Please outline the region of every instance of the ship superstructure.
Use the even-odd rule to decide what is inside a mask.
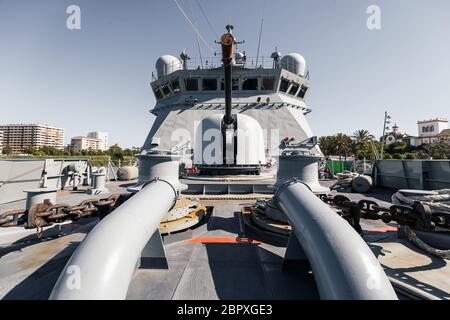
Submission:
[[[314,136],[305,117],[311,111],[304,100],[310,85],[304,58],[299,54],[289,54],[282,57],[278,51],[272,54],[273,61],[266,61],[257,65],[243,53],[237,51],[234,55],[233,75],[231,80],[232,92],[232,113],[249,116],[257,121],[263,130],[264,142],[264,155],[268,159],[279,154],[279,148],[284,139],[300,142]],[[156,63],[157,71],[151,86],[156,98],[156,106],[150,111],[156,118],[143,147],[144,153],[177,153],[183,156],[182,162],[191,163],[195,150],[195,135],[199,122],[207,116],[225,112],[225,78],[222,65],[218,67],[214,64],[202,65],[192,65],[186,54],[182,53],[180,60],[173,56],[161,56]],[[314,151],[320,155],[320,150],[316,147]]]

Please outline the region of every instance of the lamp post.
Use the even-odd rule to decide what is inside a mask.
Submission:
[[[388,115],[387,111],[385,111],[384,120],[383,132],[381,146],[380,154],[380,158],[383,159],[384,147],[385,142],[385,138],[386,130],[389,130],[389,128],[388,126],[390,123],[391,116]]]

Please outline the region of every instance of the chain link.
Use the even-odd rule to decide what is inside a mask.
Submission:
[[[75,221],[82,218],[97,217],[102,219],[127,200],[134,194],[114,194],[106,198],[98,199],[94,198],[84,200],[77,205],[73,206],[66,204],[52,204],[49,200],[45,200],[41,203],[34,205],[28,210],[21,210],[19,209],[8,211],[0,215],[0,227],[10,227],[23,225],[26,229],[36,228],[38,237],[42,236],[44,227],[49,226],[55,223],[60,223],[68,220]]]
[[[371,220],[380,220],[386,223],[395,222],[401,225],[405,225],[415,229],[431,231],[438,226],[446,229],[450,228],[450,214],[446,213],[432,213],[430,207],[417,201],[412,207],[399,205],[383,206],[372,200],[366,199],[358,201],[352,201],[347,197],[343,195],[338,195],[334,196],[328,195],[320,195],[321,200],[330,205],[360,233],[363,232],[359,223],[361,218]]]

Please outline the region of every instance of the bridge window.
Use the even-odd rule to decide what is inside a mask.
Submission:
[[[163,98],[163,95],[160,89],[161,88],[155,88],[154,91],[155,96],[157,100],[159,100]]]
[[[299,85],[295,83],[293,83],[289,91],[289,95],[290,94],[295,96],[299,88]]]
[[[297,96],[301,98],[305,98],[304,97],[308,88],[306,86],[302,85],[300,90]]]
[[[286,93],[289,87],[289,81],[285,79],[281,79],[280,88],[278,89],[282,92],[285,92]]]
[[[189,91],[198,91],[198,78],[186,78],[185,81],[186,90]]]
[[[262,88],[260,89],[268,91],[273,91],[274,89],[275,82],[275,78],[273,77],[263,77],[262,84]]]
[[[240,89],[239,86],[239,78],[233,78],[232,81],[232,90],[234,90],[235,91]]]
[[[240,89],[239,86],[239,78],[232,78],[232,90],[235,91]],[[220,90],[224,91],[224,80],[222,77],[221,81],[221,85]]]
[[[181,91],[181,89],[179,79],[176,79],[171,82],[171,86],[174,93],[177,93]]]
[[[215,78],[210,79],[206,78],[202,79],[202,90],[207,91],[216,91],[217,89],[217,79]]]
[[[165,84],[161,86],[163,87],[161,87],[163,92],[165,96],[169,95],[171,92],[170,88],[168,83]]]
[[[258,79],[256,78],[246,78],[248,79],[243,79],[242,88],[242,90],[257,90],[258,86]]]

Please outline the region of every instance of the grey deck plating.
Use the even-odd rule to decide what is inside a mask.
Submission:
[[[293,270],[282,272],[281,267],[285,248],[265,243],[258,244],[233,242],[235,238],[252,238],[245,230],[240,214],[240,206],[251,204],[237,201],[212,201],[205,204],[214,206],[214,211],[207,224],[195,232],[194,236],[201,238],[196,242],[192,243],[187,241],[173,243],[166,246],[170,270],[138,270],[128,292],[128,299],[283,299],[317,299],[318,295],[312,275],[306,270]]]
[[[241,207],[251,205],[253,201],[222,200],[218,201],[202,201],[205,205],[215,207],[207,223],[193,230],[168,236],[164,240],[170,270],[137,270],[129,288],[127,299],[317,299],[318,295],[312,274],[308,270],[292,269],[281,271],[282,260],[285,250],[284,246],[263,239],[245,226],[240,215]],[[47,299],[63,267],[77,246],[96,223],[95,219],[79,221],[62,227],[65,236],[40,241],[25,239],[0,249],[0,299]],[[450,268],[447,261],[429,256],[402,240],[397,239],[395,232],[384,232],[377,229],[387,227],[382,221],[365,221],[361,223],[366,232],[365,239],[371,244],[371,248],[378,257],[388,275],[438,298],[448,299],[450,290]],[[389,201],[391,192],[384,189],[379,189],[368,195],[354,194],[344,194],[355,200],[363,198],[371,198],[380,201]],[[77,203],[88,196],[81,193],[59,195],[59,202]],[[233,240],[237,238],[252,238],[262,243],[241,243]],[[112,183],[107,187],[115,192],[124,190],[122,184]],[[185,241],[192,238],[197,241]]]

